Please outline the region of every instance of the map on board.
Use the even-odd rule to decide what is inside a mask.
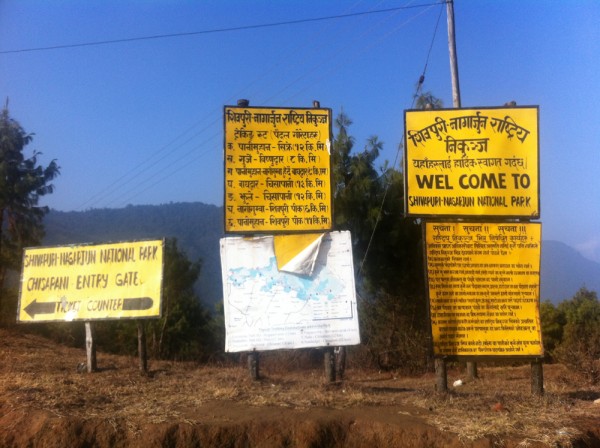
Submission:
[[[224,291],[224,303],[226,334],[226,352],[348,345],[360,344],[350,233],[346,232],[333,232],[325,235],[319,248],[312,277],[304,276],[279,271],[273,247],[273,236],[264,236],[251,238],[235,237],[221,239],[221,255]]]

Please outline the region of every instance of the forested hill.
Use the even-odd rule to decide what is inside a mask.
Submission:
[[[197,291],[203,302],[213,311],[213,304],[222,300],[222,284],[220,267],[219,240],[223,235],[223,208],[201,203],[173,203],[155,206],[130,206],[120,209],[97,209],[81,212],[61,212],[52,210],[45,218],[46,236],[43,245],[57,245],[87,243],[101,243],[140,239],[176,237],[181,248],[191,260],[202,259],[202,271],[197,286]],[[550,300],[555,304],[571,298],[583,286],[600,294],[600,264],[586,259],[568,245],[555,241],[544,241],[542,247],[542,274],[541,296],[542,300]]]
[[[64,212],[51,210],[44,219],[46,234],[44,246],[89,243],[105,243],[132,240],[175,237],[178,241],[178,247],[186,253],[189,259],[193,261],[201,259],[202,263],[201,274],[196,289],[203,302],[214,312],[213,305],[222,299],[222,287],[219,250],[219,240],[223,235],[223,208],[201,203],[171,203],[157,206],[129,206],[119,209],[96,209],[80,212]]]

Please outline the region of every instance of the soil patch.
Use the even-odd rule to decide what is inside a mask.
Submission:
[[[191,363],[151,362],[149,375],[139,374],[136,358],[98,354],[99,371],[92,374],[78,372],[77,365],[85,361],[85,350],[61,346],[38,336],[0,329],[0,446],[5,447],[242,447],[478,447],[600,447],[600,387],[582,383],[561,365],[544,365],[545,394],[542,398],[531,396],[530,366],[479,366],[479,379],[454,388],[446,395],[435,394],[433,374],[411,377],[363,369],[350,364],[343,381],[328,384],[321,369],[289,369],[265,357],[261,366],[262,380],[252,381],[244,366],[202,366]],[[450,366],[448,384],[465,377],[462,369]]]

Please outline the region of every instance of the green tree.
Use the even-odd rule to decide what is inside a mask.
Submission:
[[[185,253],[179,249],[177,239],[170,238],[165,241],[163,283],[162,312],[161,318],[144,321],[144,326],[149,347],[148,355],[156,359],[185,360],[204,361],[221,349],[216,346],[219,336],[213,334],[213,318],[200,301],[193,288],[200,274],[201,268],[201,261],[190,261]],[[137,324],[131,321],[108,321],[98,323],[96,327],[96,337],[99,349],[115,353],[134,356],[137,352]]]
[[[600,304],[596,292],[588,290],[584,287],[579,290],[571,300],[560,303],[557,309],[566,316],[562,340],[554,352],[557,360],[568,366],[575,372],[582,374],[593,383],[600,382]]]
[[[348,128],[353,122],[342,112],[335,121],[338,132],[333,144],[333,163],[335,226],[338,230],[347,230],[351,232],[359,254],[364,254],[370,236],[377,221],[378,209],[377,198],[380,192],[379,175],[373,165],[384,145],[374,136],[369,138],[363,151],[353,155],[354,139],[348,135]]]
[[[377,137],[369,137],[362,152],[353,152],[355,140],[347,133],[352,121],[342,112],[335,121],[337,132],[332,147],[334,191],[335,226],[336,230],[349,230],[352,235],[354,259],[356,266],[362,338],[374,361],[384,368],[426,363],[426,337],[424,331],[424,320],[426,311],[423,298],[423,279],[420,243],[421,235],[419,224],[403,216],[403,175],[385,163],[379,170],[374,166],[384,145]]]
[[[163,290],[163,313],[162,318],[149,324],[149,338],[151,345],[150,351],[156,358],[171,359],[204,359],[211,355],[214,351],[213,343],[214,339],[210,331],[211,316],[194,291],[194,285],[199,277],[201,270],[201,264],[199,260],[194,262],[190,261],[184,252],[179,249],[176,238],[166,239],[165,246],[164,279]]]
[[[423,93],[416,98],[415,107],[417,109],[439,109],[443,107],[443,103],[442,100],[434,96],[431,92],[428,91]]]
[[[7,104],[0,114],[0,288],[4,287],[6,275],[9,270],[19,271],[23,247],[38,245],[43,237],[43,216],[48,212],[48,208],[39,205],[40,198],[53,192],[53,186],[52,182],[59,174],[59,167],[54,159],[45,167],[38,164],[38,159],[41,153],[35,150],[28,158],[24,153],[26,146],[30,144],[33,138],[33,134],[28,134],[18,122],[10,117]]]
[[[563,338],[564,327],[566,323],[565,313],[557,308],[549,301],[545,301],[540,304],[540,316],[543,342],[546,356],[553,360],[553,353],[556,348],[561,342]]]

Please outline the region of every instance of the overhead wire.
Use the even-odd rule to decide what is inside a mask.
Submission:
[[[364,46],[358,51],[353,54],[357,55],[364,54],[369,50],[382,41],[388,38],[393,34],[421,15],[427,12],[432,6],[428,6],[427,8],[413,16],[409,18],[400,24],[393,30],[389,32],[379,39],[371,43]],[[340,64],[337,66],[331,63],[331,61],[327,61],[328,69],[320,73],[320,77],[317,79],[323,79],[329,76],[334,71],[339,68]],[[309,87],[306,87],[298,93],[296,95],[304,91]],[[285,99],[290,102],[293,97]],[[349,44],[344,50],[350,47]],[[317,71],[314,68],[313,71]]]
[[[286,79],[288,74],[292,74],[296,72],[298,67],[304,67],[307,63],[308,59],[316,54],[322,54],[321,50],[326,49],[333,51],[331,42],[321,38],[327,31],[330,35],[334,30],[330,28],[321,28],[318,33],[311,33],[309,42],[304,39],[297,45],[293,48],[285,49],[275,58],[273,63],[265,70],[251,82],[248,88],[254,86],[259,81],[263,81],[263,84],[273,85],[266,80],[269,75],[277,73],[273,76],[277,79]],[[262,99],[258,98],[258,94],[245,96],[245,98],[254,98],[252,103],[265,105],[279,95],[276,93],[268,98]],[[351,11],[365,0],[359,0],[346,10]],[[300,51],[306,48],[310,48],[309,54],[304,54],[299,57]],[[342,31],[342,27],[337,27],[338,34]],[[281,61],[285,57],[286,63],[283,65]],[[295,55],[291,59],[289,55]],[[294,62],[292,65],[290,59]],[[283,71],[279,70],[283,67]],[[348,14],[345,12],[342,15]]]
[[[194,150],[188,152],[184,155],[174,160],[165,166],[161,166],[160,172],[149,177],[136,184],[135,190],[136,189],[141,186],[147,185],[150,181],[154,179],[154,182],[150,185],[130,195],[124,200],[120,197],[106,203],[105,206],[110,206],[118,204],[126,204],[132,199],[138,196],[142,193],[149,190],[152,186],[162,182],[168,178],[190,165],[180,163],[183,157],[192,157]],[[109,189],[105,189],[105,197],[116,190],[125,186],[135,179],[155,166],[169,156],[172,153],[167,153],[166,155],[154,160],[155,161],[142,169],[139,165],[132,171],[139,170],[137,174],[133,175],[128,175],[127,173],[119,178],[119,180],[128,179],[118,185],[114,185]],[[198,132],[194,136],[178,146],[178,148],[189,142],[194,137],[199,135],[204,131],[208,131],[214,124],[220,121],[220,118],[217,118],[208,125],[204,127],[202,131]],[[166,175],[164,174],[166,169],[176,164],[180,165],[180,169],[168,171]],[[312,41],[321,42],[317,35],[312,35]],[[393,32],[402,27],[409,21],[413,19],[411,18],[396,28]],[[369,46],[359,53],[362,53],[378,43],[378,40],[375,43]],[[169,144],[157,152],[161,153],[168,148]],[[401,8],[392,8],[397,12],[407,8],[403,7]],[[202,156],[187,160],[189,163],[200,158]],[[339,53],[343,53],[349,46],[343,47]],[[256,83],[254,82],[262,77],[258,76],[251,84]],[[219,111],[216,111],[213,116],[219,116]],[[359,36],[363,37],[369,33],[367,32]],[[280,65],[280,62],[275,62],[274,66]],[[427,10],[432,7],[430,6],[425,9]],[[272,98],[277,97],[276,93]],[[213,138],[219,137],[216,134]],[[208,153],[205,150],[203,154]],[[323,42],[321,45],[326,46]],[[414,18],[421,14],[417,14]],[[197,149],[199,145],[194,148]],[[206,145],[207,141],[204,142]]]
[[[265,103],[272,100],[280,95],[284,92],[324,66],[329,66],[331,72],[331,66],[333,65],[333,61],[343,55],[346,50],[352,46],[354,42],[349,42],[345,45],[335,48],[329,43],[322,42],[320,48],[325,48],[329,49],[329,54],[324,55],[321,62],[316,64],[309,70],[297,77],[266,99]],[[363,33],[358,34],[354,39],[354,41],[360,40],[373,33],[375,27],[385,21],[387,19],[384,19],[366,29]],[[293,97],[282,100],[281,103],[284,104],[288,103],[300,93],[301,93],[307,89],[302,89],[299,93],[297,92]],[[410,0],[407,5],[413,2],[415,0]],[[392,18],[397,12],[390,15]],[[381,0],[379,4],[380,4],[385,0]],[[316,84],[311,83],[311,87]],[[317,53],[316,51],[312,53]]]
[[[125,173],[105,188],[91,197],[78,208],[81,209],[89,204],[96,205],[146,173],[189,143],[195,138],[210,130],[221,118],[214,119],[207,125],[181,143],[181,139],[207,120],[211,116],[219,116],[219,110],[213,115],[209,115],[188,128],[181,134],[154,152],[135,167]],[[224,28],[187,33],[177,33],[166,35],[158,35],[135,38],[102,41],[18,50],[0,51],[1,54],[31,51],[54,50],[56,49],[129,42],[142,40],[174,37],[261,28],[354,17],[380,13],[391,12],[397,13],[402,10],[417,8],[430,8],[439,3],[430,3],[414,5],[409,4],[399,7],[349,13],[311,19],[303,19],[258,25]],[[164,169],[176,165],[181,165],[181,161],[187,157],[191,157],[201,145],[196,145],[182,156],[178,156],[173,162],[160,166],[159,178],[156,173],[136,184],[134,190],[153,180],[152,184],[128,197],[130,199],[138,195],[175,174],[188,165],[183,166],[169,171]],[[269,98],[268,102],[320,68],[324,64],[320,64],[297,79]],[[383,38],[387,37],[424,12],[421,12],[398,26]],[[319,79],[322,79],[338,67],[331,65],[331,59],[327,59],[330,68],[326,73],[322,73]],[[361,54],[377,44],[380,40],[363,47]],[[119,193],[120,197],[108,203],[113,204],[123,199],[123,195]],[[209,150],[201,152],[194,160],[203,157]],[[204,141],[203,144],[217,138],[218,134]],[[348,45],[337,52],[341,55],[350,45]],[[368,30],[359,36],[363,37],[370,34]],[[256,83],[262,77],[257,77],[252,83]],[[296,96],[303,92],[305,88],[294,94]],[[341,61],[338,66],[342,65]]]
[[[208,130],[213,126],[220,121],[221,107],[211,111],[201,120],[197,122],[182,133],[144,159],[143,161],[130,170],[126,172],[106,187],[95,194],[79,206],[76,210],[80,210],[89,205],[98,205],[101,201],[105,201],[115,192],[129,184],[135,179],[157,165],[193,139]],[[267,74],[272,73],[274,69],[282,65],[279,60],[275,60],[272,64],[252,81],[228,99],[227,103],[232,104],[238,99],[248,94],[248,90],[253,85],[264,79]],[[177,146],[173,147],[173,144],[197,127],[210,119],[209,124],[182,143]],[[311,35],[311,42],[319,42],[323,47],[326,43],[318,37],[325,31],[315,35]],[[120,200],[117,198],[104,203],[104,207],[114,205]],[[166,166],[161,166],[161,176],[165,169],[180,161],[177,159]],[[363,2],[360,0],[345,11],[350,11]],[[293,66],[285,63],[285,67],[289,70],[293,70]],[[171,150],[166,154],[156,160],[156,157],[168,150]],[[303,40],[303,46],[307,46],[307,42]],[[289,48],[285,54],[290,54]],[[142,191],[148,191],[147,187]],[[291,52],[295,55],[295,50]],[[142,182],[146,184],[147,180]],[[138,193],[132,197],[138,196]],[[297,49],[302,46],[298,45]]]
[[[53,50],[104,45],[123,43],[127,43],[151,40],[171,38],[239,31],[281,26],[294,25],[306,23],[342,19],[364,15],[385,13],[410,8],[415,8],[432,5],[432,3],[425,4],[406,6],[376,10],[327,16],[314,18],[300,19],[260,24],[221,28],[188,32],[174,33],[153,35],[137,37],[106,40],[57,45],[9,50],[0,50],[0,54],[6,54]]]
[[[443,8],[441,7],[436,23],[422,73],[420,76],[415,89],[415,93],[413,96],[410,109],[414,108],[415,103],[422,88],[424,81],[433,45],[436,37]],[[365,263],[377,229],[383,210],[383,209],[391,183],[390,179],[387,179],[383,197],[379,209],[376,221],[359,268],[358,273],[362,273],[363,267]],[[404,133],[397,150],[394,162],[392,166],[394,170],[398,161],[401,149],[404,143]],[[385,173],[381,174],[385,176]]]
[[[149,161],[159,153],[164,152],[172,144],[170,143],[151,155],[150,158],[134,168],[131,172],[126,173],[120,177],[110,186],[101,191],[104,195],[100,197],[105,198],[112,193],[128,184],[133,180],[165,159],[170,153],[156,160],[150,164]],[[235,99],[247,95],[249,88],[260,80],[264,80],[266,74],[272,73],[274,69],[282,65],[279,60],[275,60],[271,66],[240,90],[238,94],[229,98],[229,103],[234,103]],[[205,119],[216,118],[212,120],[210,124],[204,127],[203,130],[195,134],[183,143],[173,149],[178,149],[195,137],[208,130],[221,120],[220,114],[222,109],[212,111]],[[179,171],[175,171],[165,177],[164,172],[165,169],[181,161],[181,159],[177,159],[165,166],[161,166],[160,175],[160,180],[155,183],[159,183],[178,172]],[[325,42],[318,37],[325,32],[324,30],[320,33],[311,35],[311,42],[319,42],[322,47],[326,46]],[[125,199],[125,203],[151,188],[151,185]],[[109,206],[122,202],[118,198],[105,204]],[[359,0],[346,11],[350,11],[363,1]],[[285,63],[285,67],[289,70],[294,70],[293,66]],[[298,49],[303,46],[306,47],[308,42],[303,41],[303,44],[296,47]],[[200,123],[197,123],[189,129],[184,132],[185,135],[191,129],[197,126]],[[201,157],[197,157],[187,161],[192,163]],[[148,184],[149,180],[147,179],[141,182],[142,185]],[[190,156],[193,151],[190,151],[181,157]],[[290,53],[289,49],[280,56]],[[130,173],[138,171],[133,177]],[[183,169],[188,166],[186,164],[180,168]],[[142,169],[141,165],[149,165]],[[96,195],[93,199],[97,199],[99,195]],[[89,200],[83,205],[86,205],[91,201]],[[295,55],[295,50],[290,51]],[[182,136],[178,136],[174,141]],[[156,175],[151,177],[155,179]],[[202,153],[206,154],[207,150]],[[211,137],[215,138],[219,135]],[[208,141],[203,142],[208,144]],[[312,48],[314,46],[308,45]]]

